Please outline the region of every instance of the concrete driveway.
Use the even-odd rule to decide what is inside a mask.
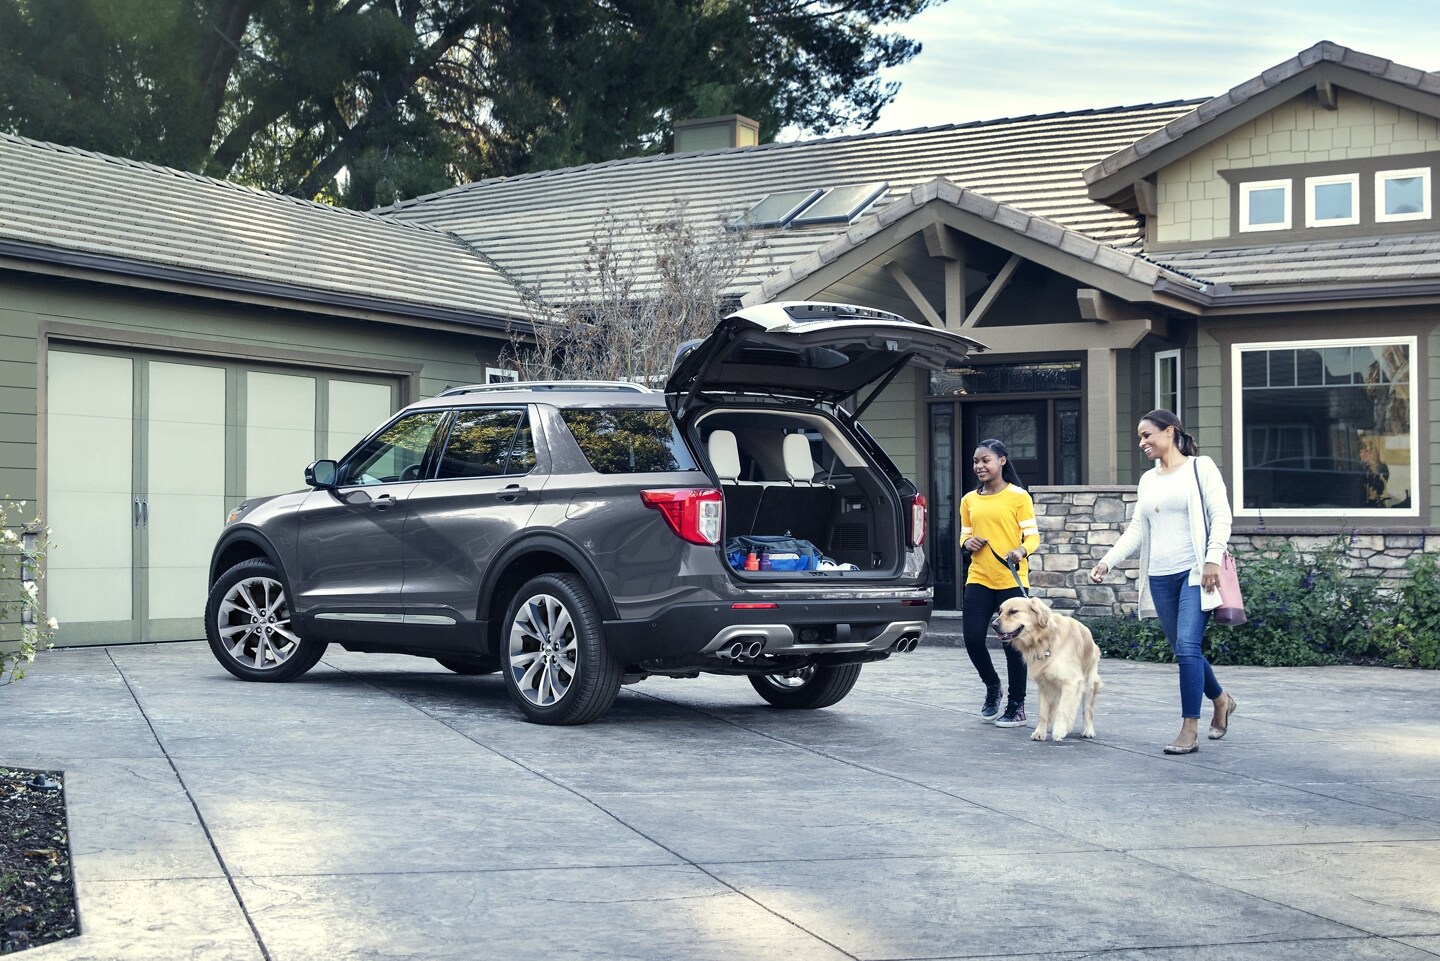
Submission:
[[[0,690],[0,764],[65,770],[83,936],[24,953],[35,961],[62,959],[653,959],[923,959],[955,958],[1420,959],[1440,954],[1440,674],[1380,669],[1222,669],[1219,675],[1241,704],[1228,738],[1176,759],[1158,751],[1179,726],[1174,667],[1104,661],[1097,741],[1051,744],[978,722],[980,687],[962,650],[933,647],[866,668],[858,690],[832,710],[792,713],[765,707],[742,679],[654,680],[626,689],[610,716],[587,728],[545,728],[521,722],[497,677],[459,678],[422,659],[332,652],[319,668],[290,685],[243,684],[223,672],[200,643],[48,652],[21,684]]]

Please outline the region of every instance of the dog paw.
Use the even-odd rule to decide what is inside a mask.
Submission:
[[[1062,734],[1053,737],[1052,740],[1056,743],[1062,742],[1066,740],[1066,735]]]
[[[1087,728],[1079,735],[1083,738],[1088,739],[1093,739],[1095,736],[1095,732],[1093,728]]]
[[[1046,741],[1046,735],[1044,731],[1036,729],[1029,738],[1034,741]]]

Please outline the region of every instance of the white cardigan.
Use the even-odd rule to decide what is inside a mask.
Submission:
[[[1189,526],[1196,557],[1204,557],[1204,563],[1221,563],[1231,533],[1232,517],[1222,476],[1213,460],[1207,456],[1187,457],[1182,470],[1194,476],[1198,472],[1199,485],[1192,485],[1188,501]],[[1139,604],[1138,616],[1143,618],[1157,616],[1148,585],[1149,550],[1151,533],[1149,519],[1139,506],[1146,500],[1147,487],[1152,483],[1158,470],[1158,466],[1144,473],[1139,481],[1137,507],[1123,534],[1101,560],[1110,570],[1133,553],[1138,545],[1140,551]],[[1200,586],[1203,564],[1191,569],[1188,584]],[[1206,519],[1202,512],[1201,488],[1204,492],[1204,508],[1208,513],[1210,539],[1206,543]]]

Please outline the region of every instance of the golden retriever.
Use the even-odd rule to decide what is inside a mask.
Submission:
[[[1102,685],[1098,671],[1100,651],[1087,627],[1067,615],[1054,611],[1037,598],[1013,598],[1003,602],[995,625],[997,636],[1021,653],[1039,692],[1039,717],[1031,739],[1041,741],[1046,740],[1048,727],[1055,741],[1063,741],[1070,732],[1083,698],[1084,722],[1080,737],[1091,738],[1095,735],[1093,721],[1095,697]]]

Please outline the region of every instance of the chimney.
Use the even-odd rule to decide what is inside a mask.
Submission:
[[[738,114],[681,121],[674,124],[674,153],[715,150],[755,145],[759,144],[759,125],[756,121]]]

